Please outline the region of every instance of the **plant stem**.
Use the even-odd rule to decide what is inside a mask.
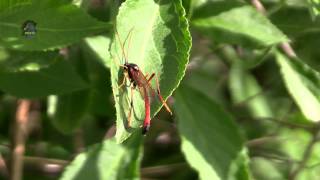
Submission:
[[[163,176],[167,176],[168,174],[172,174],[176,172],[178,169],[182,169],[187,167],[188,165],[185,163],[178,163],[174,164],[164,165],[150,167],[146,167],[141,169],[141,174],[143,178],[151,176],[156,176],[158,177]]]
[[[26,167],[31,167],[36,169],[34,170],[39,170],[39,171],[51,174],[58,174],[62,172],[65,166],[66,166],[70,163],[69,162],[64,160],[47,158],[35,157],[29,157],[25,156],[23,159]]]
[[[22,99],[18,101],[18,104],[16,112],[16,119],[14,131],[14,146],[12,155],[11,172],[11,179],[14,180],[20,180],[22,179],[23,169],[23,158],[25,150],[25,143],[27,135],[27,128],[31,103],[31,101]]]
[[[281,49],[283,50],[288,57],[292,58],[297,57],[296,54],[289,43],[288,42],[284,42],[280,44]],[[266,11],[262,3],[258,0],[251,0],[252,5],[257,9],[257,11],[265,15],[266,13]]]
[[[78,154],[84,151],[85,149],[85,143],[83,137],[83,132],[82,128],[79,128],[75,131],[74,136],[74,146],[76,154]]]
[[[8,171],[5,161],[2,157],[0,153],[0,174],[2,174],[2,176],[7,178],[9,174]]]

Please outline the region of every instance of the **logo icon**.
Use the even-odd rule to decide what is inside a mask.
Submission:
[[[23,30],[22,35],[25,36],[27,38],[31,38],[35,36],[37,31],[36,28],[37,23],[31,20],[28,20],[24,22],[22,26],[22,32]]]

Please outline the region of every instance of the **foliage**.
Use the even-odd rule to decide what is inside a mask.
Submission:
[[[319,149],[320,92],[319,37],[319,0],[260,1],[170,0],[58,0],[0,0],[0,179],[11,176],[15,179],[215,179],[244,179],[319,179],[320,156],[316,153]],[[143,88],[129,80],[124,68],[125,63],[135,63],[147,80],[154,73],[153,79],[143,85],[149,90],[143,93]],[[146,97],[151,100],[151,128],[144,137],[140,132],[146,113]],[[161,94],[173,112],[172,116],[164,110],[163,105],[157,97],[157,93]],[[25,147],[25,152],[12,149],[17,147]],[[130,112],[131,125],[127,124]],[[157,78],[159,82],[159,93],[157,89]]]

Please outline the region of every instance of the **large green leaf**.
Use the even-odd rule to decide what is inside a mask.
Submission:
[[[38,0],[34,0],[31,2],[22,4],[13,8],[10,8],[0,13],[0,44],[1,44],[7,47],[22,50],[42,50],[51,48],[55,48],[68,45],[88,36],[108,30],[109,24],[97,21],[88,15],[82,10],[71,4],[67,4],[62,1],[49,0],[45,1]],[[22,25],[26,20],[31,20],[37,23],[36,27],[37,31],[33,38],[27,38],[22,35]]]
[[[79,154],[74,160],[66,169],[61,178],[63,180],[69,180],[73,179],[80,180],[86,180],[90,179],[95,180],[102,180],[106,179],[110,180],[131,179],[139,179],[139,174],[142,149],[140,146],[141,144],[141,135],[136,135],[129,139],[126,144],[117,144],[114,139],[107,140],[100,144],[94,146],[90,148],[87,152]]]
[[[127,43],[124,51],[128,54],[129,63],[136,63],[144,74],[150,74],[155,73],[159,79],[161,91],[163,98],[167,99],[178,85],[185,73],[186,66],[188,62],[189,52],[191,44],[187,21],[185,18],[185,13],[180,1],[162,0],[151,1],[149,0],[128,0],[120,7],[117,19],[117,29],[120,35],[122,42],[132,28],[132,38],[130,42],[130,49]],[[114,39],[112,50],[113,61],[111,67],[111,75],[114,97],[116,101],[117,119],[117,130],[116,137],[118,142],[125,140],[135,129],[139,128],[143,121],[144,117],[144,102],[137,90],[134,90],[134,112],[132,116],[132,130],[126,128],[127,122],[127,115],[129,111],[130,88],[122,87],[120,90],[118,87],[124,77],[123,72],[119,65],[120,61],[121,51],[118,39]],[[160,108],[161,104],[154,100],[151,110],[151,118],[155,115]],[[153,79],[151,87],[156,87]]]
[[[69,62],[61,59],[57,53],[22,53],[14,51],[8,53],[0,57],[1,62],[0,65],[1,68],[0,73],[0,89],[14,96],[28,98],[41,97],[53,94],[59,94],[70,93],[70,92],[87,88],[87,84],[75,71]]]
[[[264,16],[251,6],[242,6],[238,7],[232,8],[217,15],[209,16],[203,18],[195,19],[192,24],[198,29],[202,31],[211,37],[215,41],[225,43],[240,44],[240,45],[257,47],[274,45],[275,44],[286,41],[288,40],[284,34],[278,29]]]
[[[175,108],[178,119],[178,126],[182,141],[182,150],[189,164],[199,172],[201,179],[249,179],[247,164],[247,158],[245,153],[241,136],[238,129],[230,116],[226,112],[222,110],[220,106],[201,93],[187,86],[183,86],[178,89],[176,96]]]
[[[285,56],[279,52],[276,52],[277,62],[281,69],[282,76],[284,80],[286,86],[289,92],[307,119],[314,121],[320,121],[320,77],[320,73],[314,70],[306,64],[301,61],[297,59],[290,59]]]

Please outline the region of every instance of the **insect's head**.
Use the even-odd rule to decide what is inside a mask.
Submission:
[[[124,71],[133,71],[131,70],[136,71],[140,71],[139,67],[135,64],[131,63],[125,63],[123,66]]]

